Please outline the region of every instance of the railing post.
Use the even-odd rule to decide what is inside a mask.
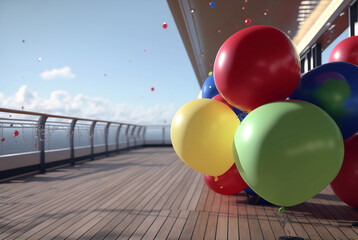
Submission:
[[[145,136],[146,134],[147,126],[145,126],[143,132],[143,146],[147,145],[146,144]]]
[[[132,128],[131,134],[131,138],[134,137],[134,148],[136,145],[136,139],[134,135],[134,132],[137,127],[137,125],[133,125],[135,126]]]
[[[162,126],[162,145],[165,145],[165,126]]]
[[[70,150],[71,152],[70,159],[71,157],[70,161],[72,166],[76,165],[75,164],[74,149],[74,134],[75,126],[77,121],[78,120],[74,119],[71,121],[70,128]]]
[[[104,135],[105,139],[105,148],[107,158],[109,156],[108,147],[108,137],[109,133],[108,135],[110,124],[112,123],[108,122],[106,125],[105,130],[105,137]]]
[[[136,135],[136,139],[137,137],[139,141],[140,139],[140,132],[142,128],[142,126],[139,126],[138,131]]]
[[[94,130],[96,123],[96,121],[93,121],[90,127],[90,136],[91,152],[91,160],[94,160]]]
[[[127,144],[127,150],[129,147],[129,139],[128,135],[129,129],[131,125],[129,125],[131,124],[127,125],[126,133],[124,134],[126,134]]]
[[[119,124],[119,126],[117,130],[116,137],[116,150],[118,154],[119,152],[119,140],[120,130],[123,124]]]
[[[47,118],[48,117],[42,116],[41,116],[38,121],[37,126],[38,148],[40,152],[40,173],[44,173],[46,172],[45,157],[45,125]]]

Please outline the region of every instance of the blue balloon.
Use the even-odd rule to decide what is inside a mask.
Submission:
[[[249,201],[251,204],[260,205],[273,205],[273,204],[267,201],[258,195],[249,187],[248,187],[244,190],[249,196]]]
[[[213,74],[206,79],[202,87],[202,98],[207,98],[211,99],[217,95],[219,93],[216,87],[214,80]]]
[[[234,106],[233,109],[233,110],[238,117],[241,123],[242,120],[243,122],[243,119],[249,114],[245,112],[235,108]]]
[[[301,78],[297,88],[290,98],[291,99],[303,100],[314,104],[320,107],[324,110],[335,120],[341,131],[344,139],[348,139],[356,133],[358,132],[358,67],[352,64],[345,62],[332,62],[320,66],[306,73]]]

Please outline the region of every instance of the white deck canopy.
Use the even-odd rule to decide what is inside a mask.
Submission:
[[[216,7],[210,7],[210,0],[205,1],[201,0],[167,0],[195,72],[200,86],[202,85],[212,68],[217,51],[225,40],[235,32],[246,27],[245,19],[251,18],[251,25],[269,25],[280,29],[288,35],[293,41],[297,47],[297,50],[301,56],[316,43],[320,44],[320,51],[324,49],[349,26],[349,17],[348,9],[352,1],[348,0],[254,0],[224,0],[226,1],[214,0]]]

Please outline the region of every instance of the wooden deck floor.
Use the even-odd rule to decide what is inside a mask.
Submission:
[[[202,179],[202,175],[189,168],[179,160],[172,148],[144,148],[119,155],[49,172],[44,175],[37,175],[0,184],[0,239],[147,239],[241,239],[245,240],[276,239],[280,236],[286,236],[281,224],[284,219],[276,214],[278,207],[249,205],[246,195],[242,193],[232,196],[219,195],[208,189]],[[352,227],[352,222],[358,221],[358,211],[351,208],[336,198],[329,187],[306,203],[288,209],[289,222],[285,226],[286,234],[311,239],[358,239],[358,227]]]

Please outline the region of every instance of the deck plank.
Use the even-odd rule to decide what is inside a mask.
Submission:
[[[350,225],[358,220],[358,210],[348,206],[337,198],[329,186],[307,202],[286,209],[290,221],[286,223],[285,232],[280,224],[281,216],[277,214],[278,206],[261,206],[249,205],[247,197],[245,193],[228,196],[215,193],[207,187],[202,178],[202,174],[193,170],[180,161],[172,148],[143,148],[122,154],[79,164],[74,167],[67,167],[36,175],[13,180],[0,184],[0,239],[162,239],[231,239],[254,240],[258,239],[273,240],[286,234],[303,237],[307,239],[358,239],[358,229]]]

